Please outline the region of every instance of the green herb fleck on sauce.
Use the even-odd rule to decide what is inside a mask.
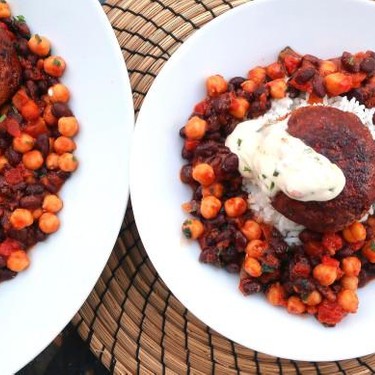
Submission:
[[[38,44],[40,44],[42,41],[41,37],[37,34],[35,34],[35,38]]]
[[[264,174],[261,175],[263,179],[266,179],[268,177]]]
[[[55,58],[52,63],[53,63],[53,65],[60,67],[61,66],[61,62],[57,59]]]
[[[3,113],[0,117],[0,123],[4,121],[5,120],[7,116],[4,114]]]
[[[270,190],[273,190],[274,186],[275,188],[275,184],[272,180],[270,187]]]
[[[240,147],[242,143],[242,139],[238,138],[237,141],[238,148],[239,147]]]
[[[371,251],[375,252],[375,242],[372,240],[370,244],[370,247]]]
[[[245,166],[244,168],[244,172],[252,172],[252,171],[249,167]]]
[[[275,177],[278,177],[279,175],[279,173],[276,169],[273,173],[274,178]]]
[[[23,23],[27,22],[26,21],[25,17],[23,15],[19,15],[15,17],[16,21]]]
[[[191,239],[192,235],[190,228],[183,228],[182,233],[183,231],[184,236],[188,239]]]
[[[271,273],[275,271],[275,268],[272,267],[266,264],[263,264],[262,267],[262,272],[265,273]]]

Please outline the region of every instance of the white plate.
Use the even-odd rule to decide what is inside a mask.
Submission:
[[[111,27],[97,0],[77,1],[73,0],[55,1],[35,0],[31,1],[9,0],[14,15],[24,15],[32,31],[46,36],[52,41],[53,53],[63,56],[67,63],[67,70],[63,78],[64,83],[70,88],[72,95],[71,106],[81,125],[81,130],[77,140],[77,155],[81,166],[62,188],[64,208],[60,216],[62,224],[61,229],[44,243],[37,244],[31,252],[31,267],[11,281],[0,284],[0,373],[5,375],[16,372],[42,350],[70,320],[89,294],[107,261],[119,231],[128,198],[128,155],[134,120],[133,104],[128,76],[121,52]]]
[[[192,198],[190,189],[179,181],[179,171],[183,161],[180,156],[182,144],[178,131],[185,123],[195,104],[205,96],[204,83],[206,76],[219,73],[228,78],[240,75],[244,76],[251,67],[273,62],[281,49],[288,45],[302,53],[316,54],[321,57],[330,57],[341,54],[344,50],[353,51],[375,49],[375,29],[372,24],[375,17],[375,3],[364,0],[266,0],[257,0],[225,13],[198,31],[172,56],[158,76],[149,92],[139,115],[134,138],[130,174],[132,203],[141,238],[157,271],[172,291],[191,312],[214,329],[231,339],[248,347],[271,355],[300,360],[335,360],[351,358],[375,352],[375,341],[373,337],[375,330],[375,282],[360,291],[360,307],[358,313],[347,318],[335,328],[325,328],[312,317],[298,317],[290,315],[284,309],[271,307],[262,296],[243,297],[238,290],[238,277],[198,262],[199,250],[197,245],[183,240],[181,234],[181,224],[186,217],[179,206]]]

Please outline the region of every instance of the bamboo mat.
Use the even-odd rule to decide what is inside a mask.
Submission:
[[[191,314],[173,295],[159,277],[150,261],[140,240],[133,216],[130,202],[124,221],[111,257],[93,291],[73,320],[79,333],[106,367],[114,374],[264,374],[375,374],[375,355],[345,361],[316,363],[292,361],[273,357],[248,349],[225,338],[208,327]],[[136,115],[145,96],[157,74],[174,51],[196,30],[215,17],[232,8],[246,2],[246,0],[179,0],[109,0],[103,6],[116,34],[129,70]]]

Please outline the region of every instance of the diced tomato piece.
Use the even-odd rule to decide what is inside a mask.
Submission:
[[[307,254],[311,256],[319,257],[323,255],[324,251],[324,248],[321,242],[317,241],[310,241],[304,244],[304,248]]]
[[[3,122],[2,126],[3,125],[4,126],[8,133],[14,137],[18,137],[21,134],[20,125],[16,119],[9,117],[7,117]]]
[[[24,89],[19,89],[13,97],[12,100],[13,105],[15,106],[18,111],[20,111],[23,105],[24,106],[30,99]]]
[[[338,96],[342,94],[351,90],[353,84],[353,80],[351,75],[340,72],[336,72],[338,73],[333,73],[328,75],[324,77],[324,81],[325,87],[327,91],[330,96]]]
[[[1,243],[0,244],[0,256],[7,258],[11,253],[12,251],[19,250],[21,247],[19,243],[15,240],[8,238],[6,240]]]
[[[340,322],[347,314],[337,302],[331,302],[327,300],[325,300],[318,306],[317,319],[322,323],[331,326],[333,326]]]
[[[336,267],[338,268],[340,264],[341,263],[337,260],[328,256],[324,255],[321,262],[322,264],[331,266]]]
[[[360,87],[362,82],[366,79],[367,75],[366,73],[360,72],[359,73],[355,73],[351,74],[352,80],[352,88],[358,88]]]
[[[27,125],[24,130],[24,132],[30,135],[35,138],[39,135],[43,134],[48,132],[47,127],[45,121],[41,118],[40,118],[35,121],[29,121]]]
[[[331,255],[333,255],[339,250],[343,247],[343,241],[342,237],[335,233],[326,233],[323,235],[322,242],[323,246],[328,250]]]
[[[195,113],[204,116],[206,112],[208,107],[208,104],[206,100],[203,100],[195,105],[194,110]]]
[[[185,140],[185,149],[188,151],[194,151],[198,145],[199,143],[199,141],[197,140]]]
[[[23,180],[23,174],[21,169],[17,167],[15,168],[10,169],[6,171],[5,170],[4,176],[7,183],[11,185],[15,185],[22,182]]]

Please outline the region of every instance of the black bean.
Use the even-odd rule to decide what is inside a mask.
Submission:
[[[182,182],[186,184],[190,184],[194,182],[194,180],[192,176],[192,166],[191,164],[187,164],[182,167],[180,171],[180,178]]]
[[[38,88],[35,82],[31,80],[27,80],[29,81],[26,81],[26,88],[29,95],[33,100],[36,100],[38,97]]]
[[[21,38],[17,40],[16,44],[16,48],[19,54],[23,56],[27,56],[30,52],[28,47],[28,43],[26,39]]]
[[[22,208],[31,209],[33,210],[41,207],[42,205],[43,198],[41,196],[29,195],[21,198],[19,203]]]
[[[0,256],[0,269],[5,267],[6,265],[6,259],[4,257]]]
[[[306,67],[308,68],[302,68],[298,69],[294,76],[293,76],[295,81],[299,84],[303,84],[309,81],[315,75],[316,71],[317,70],[311,67]]]
[[[228,91],[235,91],[241,88],[241,84],[245,81],[245,78],[241,77],[233,77],[228,83]]]
[[[37,82],[38,89],[40,94],[42,95],[46,93],[47,93],[48,89],[48,85],[46,81],[42,80],[41,80]]]
[[[0,269],[0,282],[6,281],[11,279],[15,277],[18,274],[15,272],[11,271],[8,269]]]
[[[11,147],[10,147],[5,151],[5,155],[8,160],[9,164],[14,167],[18,165],[21,162],[22,158],[22,154],[21,154],[17,152]]]
[[[179,134],[182,138],[186,138],[185,131],[185,127],[182,127],[181,129],[180,127]]]
[[[214,264],[219,264],[219,258],[217,250],[214,248],[208,248],[210,249],[203,250],[200,254],[199,261],[203,263]]]
[[[366,57],[368,58],[364,58],[360,64],[360,68],[363,72],[368,73],[372,73],[375,69],[375,59],[371,57]]]
[[[26,194],[33,195],[43,194],[45,190],[43,186],[44,185],[38,184],[31,184],[26,187],[25,192]]]
[[[39,242],[44,241],[47,237],[48,236],[39,229],[40,228],[35,228],[34,234],[35,238],[36,241]]]
[[[318,97],[323,98],[326,94],[326,92],[324,84],[324,79],[319,74],[315,74],[314,78],[313,79],[313,86],[314,92]]]
[[[359,72],[360,68],[359,63],[356,61],[355,56],[348,52],[343,52],[342,56],[341,57],[341,62],[344,68],[350,72],[355,73]]]
[[[350,99],[354,97],[360,104],[364,104],[368,98],[368,94],[366,90],[363,89],[365,88],[359,87],[361,88],[357,88],[353,89],[347,93],[346,92],[346,96]]]
[[[262,286],[260,282],[253,279],[247,278],[246,279],[242,279],[240,282],[239,288],[241,292],[245,295],[249,295],[261,292],[262,288]]]
[[[341,259],[348,257],[354,254],[354,251],[350,246],[346,245],[344,247],[337,252],[336,251],[335,257],[340,260]]]
[[[240,265],[236,263],[230,263],[226,265],[225,268],[228,273],[239,273],[240,271]]]
[[[306,54],[305,56],[304,54],[302,61],[302,65],[307,62],[308,63],[313,65],[317,67],[318,66],[320,61],[319,58],[316,57],[312,55]]]
[[[42,154],[45,159],[48,156],[50,148],[49,138],[47,134],[40,134],[36,139],[35,148],[39,150]]]
[[[222,164],[222,170],[227,173],[229,173],[234,172],[238,170],[239,160],[237,155],[232,153],[225,157],[225,158]]]
[[[69,107],[66,103],[57,102],[52,105],[52,114],[57,118],[73,116],[73,114]]]
[[[247,244],[247,240],[245,236],[240,231],[236,231],[234,237],[234,241],[237,251],[242,252],[245,250]]]
[[[15,20],[13,23],[15,31],[23,37],[29,39],[31,34],[30,31],[30,30],[26,23],[22,21]]]

